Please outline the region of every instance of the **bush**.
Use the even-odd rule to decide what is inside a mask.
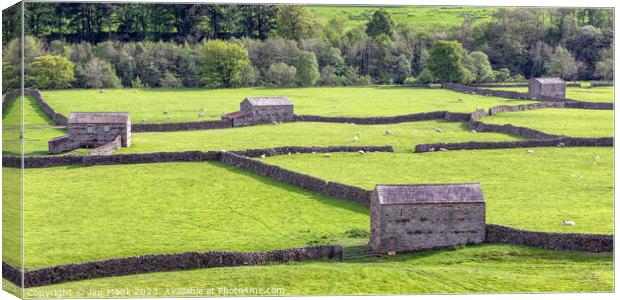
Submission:
[[[160,81],[159,84],[161,87],[170,88],[175,88],[182,87],[183,85],[182,81],[175,76],[174,74],[170,72],[166,72],[164,76]]]
[[[290,86],[294,85],[295,81],[296,69],[295,67],[289,66],[284,63],[275,63],[270,66],[267,72],[266,77],[266,82],[271,85],[280,86]]]
[[[64,88],[70,86],[71,82],[75,80],[74,76],[73,63],[64,57],[56,55],[43,55],[45,56],[40,56],[34,59],[32,63],[32,69],[36,85],[39,88]]]
[[[431,72],[428,68],[425,68],[418,76],[416,80],[416,83],[421,84],[426,84],[431,83],[435,81],[433,76]]]
[[[338,86],[342,85],[343,79],[342,77],[337,75],[336,72],[336,68],[333,67],[328,65],[321,70],[321,72],[319,80],[319,85],[332,86]]]
[[[408,77],[404,80],[403,84],[406,85],[412,85],[417,84],[417,79],[415,77],[411,76],[409,77]]]
[[[296,83],[300,86],[311,86],[315,85],[318,80],[320,75],[318,69],[318,65],[316,57],[314,53],[305,51],[301,53],[296,62],[296,72],[295,79]]]

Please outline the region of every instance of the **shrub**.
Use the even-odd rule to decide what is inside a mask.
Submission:
[[[296,72],[296,67],[289,66],[284,63],[275,63],[270,66],[267,72],[266,76],[266,80],[269,84],[277,86],[290,86],[294,85]]]
[[[318,65],[316,57],[314,53],[305,51],[300,54],[297,60],[295,65],[296,69],[295,82],[300,86],[311,86],[315,85],[318,80],[320,75],[318,69]]]
[[[39,88],[64,88],[70,86],[71,82],[75,80],[74,76],[73,63],[64,57],[56,55],[45,55],[35,58],[32,64],[32,69],[36,85]]]
[[[431,83],[435,81],[433,75],[429,69],[427,68],[425,68],[418,76],[416,80],[416,83],[421,84],[426,84]]]
[[[417,79],[415,77],[411,76],[409,77],[408,77],[404,80],[403,84],[406,85],[412,85],[417,84]]]

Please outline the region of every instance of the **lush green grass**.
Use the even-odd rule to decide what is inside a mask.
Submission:
[[[488,116],[481,119],[482,122],[496,124],[511,124],[517,126],[523,126],[543,131],[552,134],[558,134],[576,137],[609,137],[613,136],[614,130],[614,111],[610,110],[592,110],[570,109],[542,109],[536,110],[501,113],[492,116]]]
[[[477,7],[463,7],[403,6],[394,6],[392,7],[385,7],[397,24],[413,26],[417,30],[421,32],[456,26],[461,26],[465,15],[472,15],[475,19],[477,23],[491,19],[491,15],[497,8]],[[360,25],[364,25],[371,19],[372,15],[379,7],[367,6],[309,6],[310,10],[326,24],[327,22],[335,17],[344,17],[346,30],[353,28]]]
[[[107,258],[156,253],[220,250],[253,251],[279,249],[315,244],[341,243],[345,245],[366,243],[366,238],[349,238],[347,231],[355,229],[369,230],[368,207],[319,195],[217,163],[199,163],[171,163],[85,167],[62,167],[25,170],[25,267],[32,268]],[[15,263],[18,257],[6,256],[8,262]],[[4,215],[5,219],[14,222],[13,215]]]
[[[130,293],[124,296],[145,296],[136,293],[142,290],[151,291],[150,296],[238,296],[242,295],[261,296],[290,295],[435,294],[460,293],[483,293],[613,291],[613,256],[609,254],[587,254],[551,251],[508,245],[486,245],[461,247],[451,251],[441,250],[399,255],[392,257],[375,257],[361,258],[339,262],[331,261],[313,261],[275,265],[223,268],[147,274],[89,280],[28,289],[25,295],[34,297],[53,290],[70,292],[72,297],[79,297],[78,290],[94,290],[102,293],[100,297],[112,296],[107,289],[126,290]],[[275,294],[243,292],[227,294],[219,288],[233,289],[256,288],[279,288]],[[203,288],[197,294],[179,291],[180,288]]]
[[[34,98],[30,97],[25,97],[24,108],[24,152],[28,155],[46,155],[48,151],[48,142],[51,138],[61,136],[66,134],[66,130],[56,126],[52,120],[39,108]],[[19,155],[21,145],[19,141],[20,134],[21,112],[21,103],[18,98],[10,102],[6,110],[3,114],[3,154]]]
[[[115,89],[102,93],[98,90],[82,90],[76,89],[43,91],[43,95],[50,105],[63,114],[78,111],[126,111],[130,112],[133,123],[155,123],[211,120],[220,119],[221,114],[239,110],[239,104],[246,96],[288,96],[294,104],[296,114],[311,114],[329,116],[385,116],[445,110],[457,112],[473,112],[477,107],[486,108],[498,105],[520,104],[528,102],[499,98],[470,95],[442,89],[407,88],[401,87],[316,87],[312,88],[290,88],[286,89],[268,88],[206,89]],[[200,118],[199,114],[202,108],[206,109],[206,118]]]
[[[377,184],[403,184],[481,182],[487,207],[487,223],[500,224],[529,230],[567,232],[613,233],[613,148],[535,148],[530,155],[525,149],[434,152],[417,154],[403,153],[372,153],[361,155],[354,153],[335,153],[331,158],[318,154],[304,154],[296,156],[281,156],[265,158],[267,162],[322,178],[371,189]],[[562,220],[574,220],[577,226],[562,226]]]
[[[607,87],[585,88],[567,87],[566,92],[566,97],[570,99],[574,99],[583,101],[596,102],[614,102],[614,91],[613,87]],[[505,90],[521,92],[527,92],[529,88],[525,87],[503,87],[501,88],[491,88],[489,89],[501,90]]]
[[[422,143],[445,142],[515,140],[519,138],[503,134],[487,133],[471,133],[466,123],[433,120],[428,121],[382,125],[361,125],[330,123],[285,123],[281,125],[266,125],[216,130],[168,132],[132,133],[132,147],[124,148],[115,153],[149,152],[191,150],[232,150],[273,147],[278,146],[319,146],[342,145],[393,145],[396,151],[411,152],[416,144]],[[361,132],[356,143],[353,138]],[[441,128],[441,133],[436,132],[435,128]],[[392,132],[386,136],[386,131]]]
[[[21,170],[17,168],[3,168],[2,173],[2,249],[3,261],[9,259],[14,267],[21,267],[22,263],[21,256],[22,241],[21,234],[22,228],[21,219],[21,188],[22,184],[21,175]]]

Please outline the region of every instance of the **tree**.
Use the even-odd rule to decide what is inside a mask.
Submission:
[[[289,66],[284,63],[275,63],[270,66],[267,72],[266,77],[266,81],[270,84],[276,86],[292,86],[294,83],[296,72],[296,68],[292,66]]]
[[[283,38],[296,40],[298,41],[304,38],[312,37],[315,33],[318,22],[306,6],[288,5],[280,8],[278,11],[276,19],[277,29],[278,34]]]
[[[250,63],[247,50],[239,42],[230,42],[219,40],[210,40],[203,44],[201,48],[201,72],[203,81],[210,86],[221,86],[228,87],[240,84],[242,77],[242,72]]]
[[[393,68],[394,82],[399,84],[404,82],[405,79],[411,75],[411,64],[410,62],[404,54],[401,54],[397,59],[395,64]]]
[[[33,74],[35,78],[36,86],[39,88],[62,88],[69,87],[74,78],[73,63],[64,57],[55,55],[43,55],[45,56],[40,56],[34,59],[32,66]]]
[[[320,75],[318,68],[318,65],[315,54],[310,52],[305,51],[301,53],[296,62],[296,69],[297,71],[295,77],[296,83],[300,86],[311,86],[315,85]]]
[[[116,75],[112,67],[109,63],[102,60],[98,58],[94,58],[87,62],[84,66],[83,74],[82,75],[85,81],[83,86],[90,88],[113,88],[120,87],[120,81]]]
[[[557,46],[554,51],[547,68],[548,72],[548,75],[558,76],[564,79],[573,79],[573,76],[577,73],[578,69],[577,63],[575,59],[571,53],[567,50],[561,46]]]
[[[464,49],[461,44],[455,41],[449,41],[439,40],[434,43],[429,53],[428,65],[428,69],[439,82],[453,82],[466,83],[467,79],[467,73],[462,61]]]
[[[596,63],[596,67],[595,76],[605,80],[613,80],[614,76],[614,64],[613,59],[606,59]]]
[[[495,78],[493,71],[486,54],[480,51],[475,51],[466,56],[465,63],[466,68],[469,70],[472,76],[472,81],[476,83],[493,82]]]
[[[389,37],[392,35],[393,30],[395,23],[388,11],[382,8],[375,11],[371,19],[367,24],[366,29],[366,33],[371,37],[376,38],[380,36]]]

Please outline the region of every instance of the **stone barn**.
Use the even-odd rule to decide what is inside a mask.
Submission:
[[[50,153],[59,153],[79,148],[95,148],[114,143],[118,143],[118,147],[129,147],[131,144],[131,125],[129,113],[125,112],[73,112],[68,116],[67,127],[68,135],[55,138],[49,141],[48,145]],[[109,145],[108,148],[114,148],[114,145]]]
[[[534,99],[541,99],[544,97],[550,97],[554,98],[565,99],[566,91],[566,85],[565,81],[560,78],[533,78],[529,80],[528,93],[528,97]]]
[[[482,243],[485,239],[486,226],[485,215],[485,204],[480,186],[476,183],[460,184],[397,185],[377,185],[371,197],[371,231],[368,252],[376,254],[391,252],[413,251],[465,244]]]
[[[279,122],[294,121],[293,105],[287,97],[247,97],[240,103],[240,111],[223,115],[222,119],[232,121],[234,127],[251,125],[269,123],[275,121]]]

